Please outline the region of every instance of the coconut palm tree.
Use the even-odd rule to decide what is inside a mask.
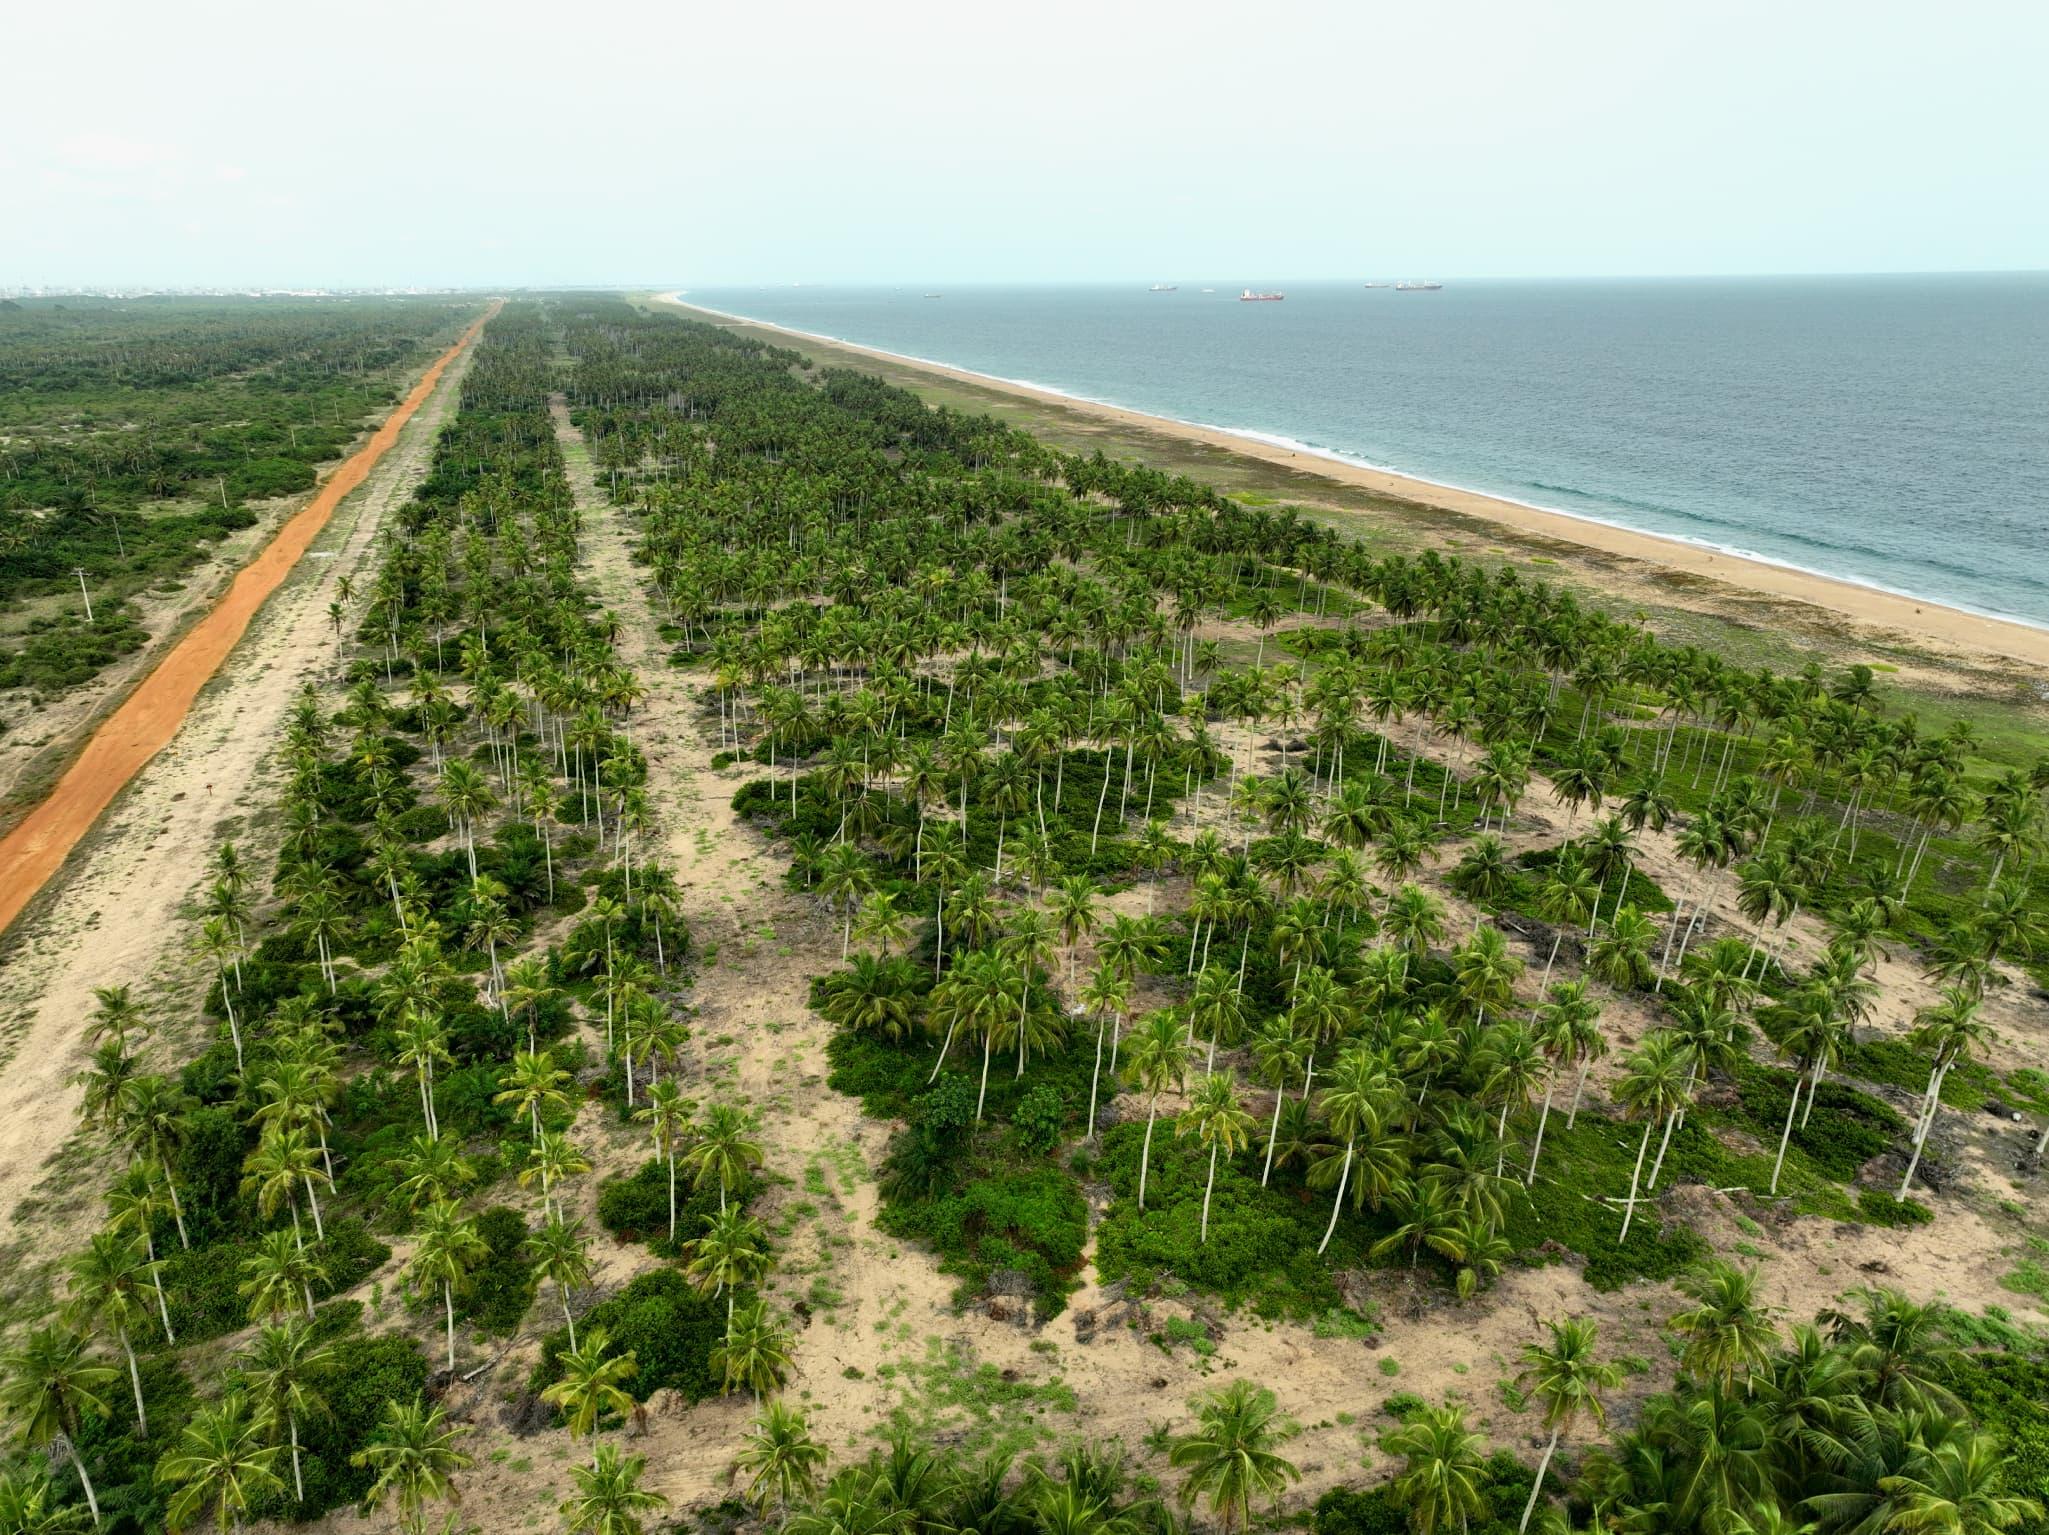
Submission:
[[[448,1369],[452,1374],[457,1366],[453,1295],[468,1288],[474,1270],[489,1254],[474,1220],[464,1216],[457,1202],[445,1198],[428,1207],[421,1218],[415,1248],[402,1273],[408,1286],[424,1283],[439,1288],[444,1302]]]
[[[82,1332],[111,1331],[127,1363],[141,1438],[148,1439],[148,1420],[136,1357],[131,1333],[148,1315],[146,1295],[157,1292],[159,1266],[145,1257],[142,1244],[129,1235],[105,1229],[92,1235],[86,1247],[69,1258],[69,1320]]]
[[[747,1112],[733,1105],[715,1102],[708,1111],[695,1141],[685,1152],[681,1161],[691,1171],[693,1189],[700,1189],[715,1179],[720,1193],[720,1212],[726,1209],[730,1189],[748,1179],[764,1160],[760,1145],[749,1138],[754,1126]]]
[[[587,1330],[582,1346],[568,1349],[559,1358],[561,1377],[541,1392],[542,1400],[561,1410],[572,1439],[595,1435],[606,1414],[626,1416],[632,1413],[635,1401],[623,1385],[638,1373],[635,1353],[609,1354],[611,1339],[607,1328],[595,1324]]]
[[[1199,1231],[1199,1244],[1206,1244],[1207,1227],[1218,1154],[1234,1154],[1246,1145],[1255,1121],[1242,1108],[1236,1078],[1227,1073],[1209,1073],[1199,1082],[1188,1104],[1176,1120],[1175,1135],[1192,1134],[1209,1150],[1205,1195]]]
[[[725,1392],[742,1385],[751,1390],[758,1405],[766,1394],[780,1386],[793,1365],[788,1327],[757,1297],[733,1312],[724,1341],[711,1352],[709,1363],[713,1369],[722,1372]]]
[[[95,1527],[101,1522],[96,1494],[76,1444],[85,1415],[104,1417],[110,1412],[104,1393],[117,1377],[117,1369],[92,1357],[86,1337],[68,1326],[52,1323],[33,1329],[19,1347],[0,1358],[0,1405],[8,1409],[27,1448],[53,1450],[53,1462],[67,1455],[77,1471]]]
[[[55,1492],[48,1473],[38,1468],[23,1466],[0,1469],[0,1529],[15,1535],[75,1535],[86,1524],[86,1515],[74,1505],[54,1503]]]
[[[1605,1416],[1601,1392],[1619,1385],[1623,1373],[1617,1365],[1600,1361],[1594,1356],[1599,1329],[1592,1319],[1568,1318],[1548,1322],[1549,1343],[1526,1344],[1521,1352],[1522,1370],[1516,1381],[1517,1389],[1540,1407],[1549,1437],[1517,1529],[1526,1532],[1542,1491],[1544,1479],[1560,1439],[1583,1412],[1600,1424]]]
[[[1525,1179],[1526,1187],[1534,1184],[1558,1072],[1576,1063],[1581,1067],[1572,1102],[1572,1113],[1575,1117],[1590,1061],[1605,1047],[1599,1028],[1602,1005],[1588,995],[1587,980],[1582,977],[1550,987],[1549,998],[1535,1012],[1534,1038],[1549,1064],[1542,1108]]]
[[[581,1222],[557,1218],[546,1221],[526,1238],[525,1250],[538,1276],[555,1284],[567,1328],[571,1349],[576,1347],[575,1320],[569,1302],[570,1291],[588,1286],[592,1273],[587,1240]]]
[[[308,1320],[313,1317],[312,1286],[325,1281],[326,1269],[315,1253],[298,1242],[292,1232],[281,1228],[264,1233],[240,1267],[247,1278],[238,1286],[238,1293],[248,1300],[250,1320],[267,1319],[275,1323],[302,1303]]]
[[[689,1104],[674,1081],[653,1083],[648,1090],[646,1104],[633,1115],[636,1120],[649,1125],[657,1156],[665,1164],[667,1175],[668,1239],[675,1241],[676,1213],[676,1173],[677,1149],[688,1127]]]
[[[1879,1484],[1894,1512],[1890,1516],[1887,1529],[1940,1532],[1944,1535],[1996,1535],[2022,1522],[2042,1519],[2043,1507],[2037,1500],[2005,1492],[2010,1453],[1999,1435],[1968,1433],[1947,1439],[1915,1458],[1900,1472],[1882,1479]]]
[[[1692,1054],[1668,1031],[1653,1031],[1625,1063],[1625,1072],[1615,1091],[1618,1103],[1634,1117],[1642,1118],[1645,1127],[1632,1175],[1632,1181],[1618,1243],[1624,1243],[1633,1220],[1644,1161],[1653,1132],[1673,1117],[1685,1102],[1686,1086],[1693,1068]]]
[[[1295,1030],[1291,1019],[1284,1015],[1271,1020],[1255,1036],[1252,1043],[1253,1059],[1259,1074],[1274,1090],[1273,1122],[1269,1130],[1261,1181],[1262,1188],[1268,1186],[1272,1169],[1282,1107],[1286,1103],[1288,1083],[1304,1068],[1311,1049],[1309,1041]]]
[[[728,1328],[732,1323],[736,1293],[743,1287],[758,1283],[771,1266],[763,1224],[734,1208],[705,1218],[706,1231],[686,1246],[686,1274],[703,1294],[726,1295]]]
[[[1568,843],[1559,849],[1557,855],[1538,883],[1535,898],[1535,913],[1544,921],[1553,925],[1554,931],[1539,990],[1548,988],[1553,967],[1566,930],[1578,927],[1591,919],[1599,889],[1576,844]]]
[[[1279,1413],[1273,1392],[1241,1378],[1208,1393],[1194,1403],[1197,1422],[1193,1430],[1174,1439],[1168,1451],[1169,1464],[1185,1473],[1179,1498],[1186,1508],[1206,1501],[1226,1532],[1246,1526],[1254,1499],[1270,1500],[1277,1506],[1285,1487],[1301,1478],[1298,1468],[1278,1452],[1299,1430],[1294,1422]]]
[[[735,1459],[734,1474],[747,1473],[746,1499],[760,1512],[766,1513],[771,1504],[779,1511],[787,1510],[792,1501],[813,1491],[819,1472],[830,1458],[827,1449],[810,1433],[802,1412],[772,1399],[756,1414],[744,1436],[744,1447]]]
[[[472,1430],[465,1424],[451,1424],[445,1407],[429,1406],[417,1396],[412,1402],[389,1401],[368,1446],[350,1457],[353,1465],[374,1470],[377,1474],[363,1501],[372,1510],[388,1502],[395,1504],[400,1531],[418,1535],[425,1530],[427,1506],[434,1501],[457,1501],[453,1477],[471,1464],[471,1457],[456,1446]]]
[[[476,1166],[464,1155],[456,1139],[435,1140],[423,1133],[413,1137],[395,1161],[395,1169],[402,1177],[392,1191],[407,1211],[416,1211],[443,1199],[459,1198],[476,1179]]]
[[[1734,1386],[1740,1373],[1747,1391],[1780,1342],[1772,1309],[1757,1298],[1757,1269],[1741,1270],[1722,1260],[1712,1258],[1688,1272],[1677,1283],[1682,1294],[1695,1303],[1670,1317],[1667,1327],[1686,1340],[1680,1364],[1700,1378],[1717,1380],[1725,1389]]]
[[[1362,1138],[1369,1144],[1368,1160],[1382,1177],[1377,1177],[1369,1191],[1355,1195],[1355,1201],[1369,1197],[1376,1206],[1399,1169],[1396,1147],[1382,1147],[1385,1119],[1398,1093],[1382,1059],[1362,1042],[1345,1050],[1339,1057],[1322,1100],[1325,1118],[1334,1134],[1344,1137],[1346,1147],[1339,1162],[1331,1216],[1317,1253],[1325,1252],[1336,1227]]]
[[[168,1198],[168,1181],[154,1165],[135,1162],[108,1192],[109,1231],[132,1237],[142,1244],[145,1258],[150,1267],[151,1285],[166,1343],[176,1343],[162,1281],[162,1268],[155,1255],[153,1232],[156,1222],[173,1209]]]
[[[514,1113],[528,1119],[532,1136],[537,1142],[543,1131],[544,1119],[569,1111],[570,1101],[563,1089],[571,1080],[569,1073],[559,1068],[551,1053],[515,1050],[510,1067],[500,1080],[502,1089],[492,1099],[493,1104],[510,1106]]]
[[[166,1506],[167,1525],[174,1531],[185,1529],[196,1517],[211,1509],[219,1532],[239,1526],[252,1501],[283,1486],[273,1470],[279,1447],[266,1443],[269,1422],[240,1391],[232,1391],[218,1403],[198,1409],[184,1428],[178,1444],[159,1461],[155,1476],[160,1483],[176,1488]]]
[[[1655,937],[1655,925],[1632,904],[1624,903],[1614,912],[1607,930],[1594,939],[1588,949],[1587,968],[1591,973],[1616,990],[1624,991],[1650,984],[1654,977],[1654,970],[1649,957],[1651,944]]]
[[[137,1158],[156,1165],[182,1249],[190,1247],[172,1167],[186,1143],[192,1100],[177,1086],[161,1076],[146,1075],[130,1079],[123,1092],[119,1115],[127,1144]]]
[[[1467,1430],[1462,1406],[1420,1409],[1383,1442],[1387,1453],[1404,1457],[1404,1468],[1389,1485],[1392,1498],[1410,1511],[1410,1526],[1415,1535],[1435,1535],[1456,1525],[1463,1531],[1475,1517],[1484,1518],[1489,1512],[1485,1494],[1488,1481],[1480,1436]]]
[[[1077,954],[1081,940],[1095,931],[1101,892],[1086,874],[1073,874],[1065,877],[1053,893],[1050,903],[1052,917],[1058,929],[1061,941],[1068,951],[1068,982],[1071,989],[1074,985]]]
[[[1912,1150],[1897,1198],[1906,1200],[1927,1138],[1940,1108],[1941,1087],[1949,1071],[1985,1043],[1989,1030],[1977,1016],[1979,1001],[1961,988],[1948,988],[1938,1003],[1917,1013],[1913,1042],[1930,1053],[1930,1074],[1912,1136]]]
[[[272,1423],[284,1422],[292,1464],[295,1502],[305,1503],[298,1428],[301,1420],[325,1414],[327,1405],[318,1388],[319,1379],[333,1368],[336,1356],[332,1347],[317,1341],[308,1323],[296,1318],[262,1327],[241,1356],[238,1370],[248,1386],[257,1414]]]
[[[1140,1179],[1137,1194],[1137,1207],[1143,1211],[1151,1141],[1160,1097],[1167,1089],[1179,1090],[1185,1081],[1190,1053],[1183,1028],[1170,1011],[1159,1010],[1147,1015],[1125,1049],[1124,1071],[1128,1080],[1148,1094],[1147,1126],[1142,1146]]]
[[[573,1535],[641,1535],[643,1518],[669,1506],[665,1496],[639,1486],[645,1467],[645,1456],[621,1457],[616,1446],[605,1444],[598,1446],[592,1467],[574,1466],[570,1469],[576,1492],[559,1506]]]
[[[1097,1024],[1089,1106],[1086,1122],[1088,1134],[1093,1136],[1096,1129],[1096,1112],[1103,1061],[1104,1031],[1110,1032],[1113,1072],[1121,1037],[1121,1022],[1129,1010],[1133,985],[1108,965],[1097,965],[1079,999],[1081,1010],[1097,1019]]]

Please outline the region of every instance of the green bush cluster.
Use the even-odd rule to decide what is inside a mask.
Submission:
[[[702,1295],[680,1273],[666,1267],[641,1274],[619,1292],[591,1309],[579,1330],[579,1339],[592,1327],[604,1327],[616,1354],[633,1353],[637,1371],[626,1386],[635,1399],[643,1402],[658,1390],[673,1389],[692,1402],[719,1392],[723,1383],[710,1365],[710,1354],[724,1340],[727,1301]],[[543,1341],[541,1356],[528,1384],[537,1393],[561,1377],[560,1358],[569,1346],[566,1327],[550,1333]]]

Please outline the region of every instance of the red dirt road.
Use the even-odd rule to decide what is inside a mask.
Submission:
[[[332,514],[397,440],[402,428],[430,395],[447,367],[471,343],[499,306],[496,302],[429,369],[369,440],[324,481],[314,496],[234,578],[226,594],[176,644],[101,725],[46,798],[0,841],[0,933],[5,931],[133,776],[174,737],[198,694],[239,642],[255,613],[301,559]]]

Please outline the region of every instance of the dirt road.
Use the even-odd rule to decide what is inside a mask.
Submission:
[[[43,801],[0,841],[0,931],[4,931],[63,863],[70,852],[138,771],[174,737],[202,688],[232,652],[263,603],[299,562],[340,504],[398,440],[405,425],[433,393],[445,370],[473,341],[495,306],[435,362],[371,438],[327,479],[314,497],[234,579],[222,600],[198,622],[94,734],[88,745]]]

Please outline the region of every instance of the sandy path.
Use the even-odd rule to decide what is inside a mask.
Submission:
[[[145,764],[48,901],[18,925],[0,981],[0,1234],[5,1232],[52,1157],[71,1135],[76,1091],[69,1079],[87,1057],[82,1028],[96,985],[132,984],[157,1023],[170,1025],[167,1060],[187,1059],[195,990],[204,978],[187,951],[198,920],[187,903],[219,839],[234,836],[252,868],[268,868],[280,777],[272,757],[291,698],[308,672],[331,664],[334,643],[325,613],[339,575],[373,570],[375,531],[425,475],[439,427],[451,412],[469,355],[464,353],[417,403],[408,423],[392,428],[384,456],[332,520],[305,533],[313,553],[247,624],[248,631],[165,745]],[[39,1246],[47,1252],[60,1246],[39,1228]]]
[[[101,726],[46,799],[0,841],[0,930],[4,930],[62,865],[66,857],[143,765],[173,738],[201,690],[232,653],[259,609],[299,562],[337,508],[397,442],[406,424],[432,394],[447,368],[467,348],[496,308],[496,304],[441,356],[367,442],[333,472],[305,508],[288,520],[269,544],[236,575],[225,596],[168,653]]]

